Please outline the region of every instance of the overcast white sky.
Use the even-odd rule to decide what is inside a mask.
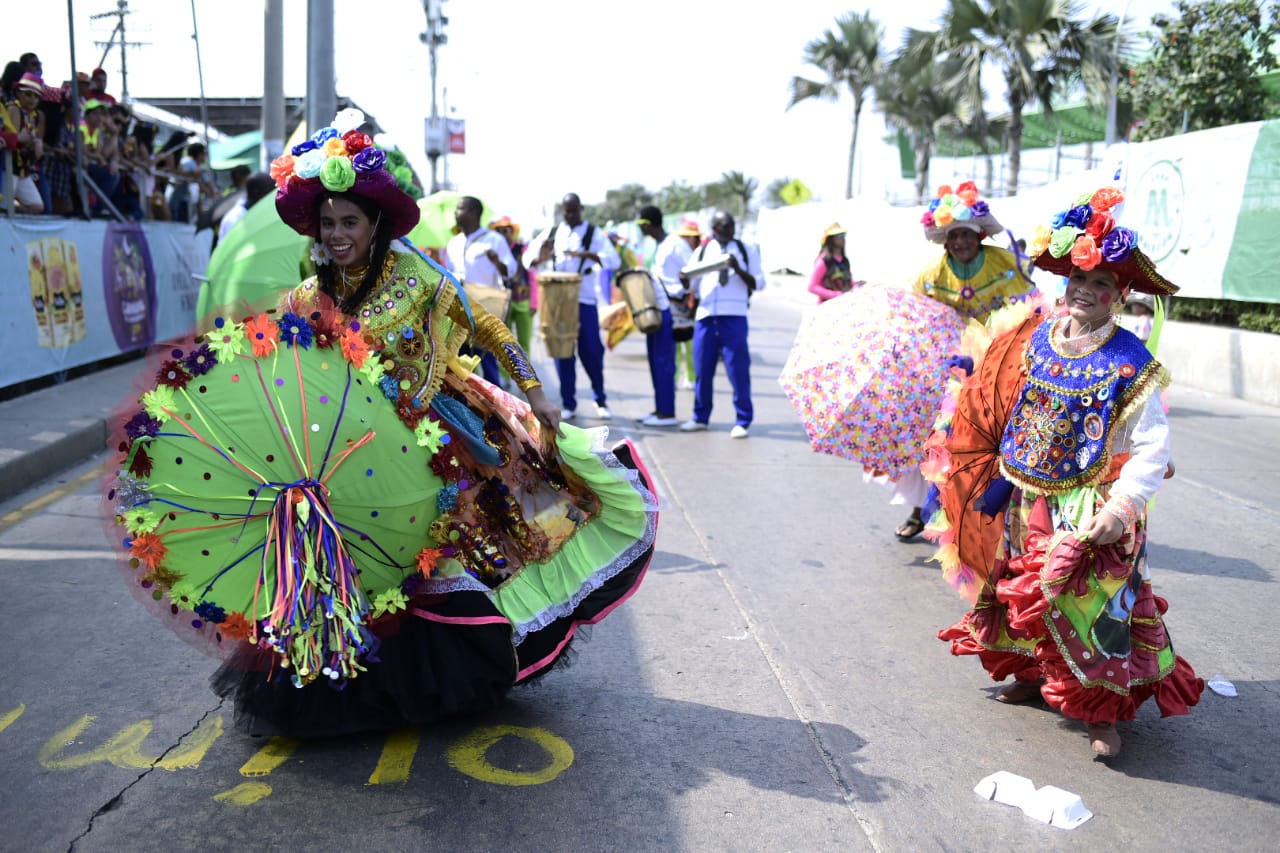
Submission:
[[[929,27],[944,8],[944,0],[881,0],[860,4],[815,0],[750,5],[737,0],[650,0],[636,3],[593,0],[445,0],[449,43],[439,51],[440,89],[450,113],[467,121],[467,154],[448,158],[448,178],[462,190],[480,196],[493,208],[530,221],[571,190],[591,204],[611,188],[635,181],[655,190],[677,179],[700,185],[731,169],[744,172],[766,185],[778,176],[801,178],[822,198],[837,199],[843,194],[850,125],[850,103],[811,102],[786,110],[789,80],[796,74],[819,75],[802,62],[803,48],[852,8],[867,9],[885,26],[887,46],[896,49],[904,26]],[[421,0],[335,0],[338,92],[367,107],[429,181],[422,127],[431,102],[427,49],[418,39],[426,24]],[[129,0],[129,39],[148,44],[128,49],[129,87],[133,98],[199,96],[191,0]],[[194,0],[207,96],[261,96],[263,0]],[[64,3],[41,4],[38,23],[0,29],[0,54],[6,62],[31,49],[40,53],[49,83],[69,76],[69,41]],[[88,71],[99,64],[113,18],[91,21],[89,16],[114,10],[114,0],[74,0],[77,67]],[[305,95],[306,0],[285,0],[285,88],[288,95]],[[1130,0],[1100,4],[1145,26],[1153,13],[1172,9],[1172,0]],[[890,164],[870,157],[860,176],[868,190]],[[105,59],[110,91],[119,94],[120,60],[118,49]],[[868,115],[862,138],[874,145],[880,132],[879,119]]]

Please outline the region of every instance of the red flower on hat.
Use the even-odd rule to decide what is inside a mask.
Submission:
[[[1124,193],[1113,187],[1103,187],[1096,191],[1089,202],[1090,205],[1094,211],[1107,211],[1124,200]]]
[[[359,130],[352,130],[342,136],[342,140],[345,145],[348,152],[353,156],[360,151],[373,145],[373,142],[369,135]]]
[[[288,180],[294,173],[294,159],[291,154],[285,153],[276,158],[270,165],[270,175],[275,181],[278,188],[283,188],[286,184]]]
[[[1109,212],[1095,210],[1085,227],[1085,233],[1100,242],[1103,237],[1112,230],[1115,224],[1114,218]]]

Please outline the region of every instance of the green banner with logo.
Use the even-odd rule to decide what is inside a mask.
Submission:
[[[1222,276],[1223,297],[1232,300],[1280,303],[1280,121],[1269,121],[1262,125],[1255,142],[1239,206],[1239,211],[1229,253]]]

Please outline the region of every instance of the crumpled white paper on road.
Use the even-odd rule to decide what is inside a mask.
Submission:
[[[1205,683],[1211,690],[1219,695],[1227,697],[1236,697],[1238,694],[1237,690],[1233,683],[1220,674],[1216,674]]]
[[[1020,808],[1025,814],[1041,822],[1063,829],[1075,829],[1093,816],[1079,796],[1063,789],[1047,785],[1037,790],[1030,779],[1005,771],[999,771],[982,779],[974,788],[974,792],[985,799]]]

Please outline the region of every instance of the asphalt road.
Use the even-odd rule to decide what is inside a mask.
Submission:
[[[1174,387],[1169,397],[1178,474],[1162,490],[1152,514],[1151,565],[1158,593],[1172,602],[1167,621],[1177,650],[1206,678],[1221,673],[1239,689],[1234,699],[1207,692],[1191,716],[1161,720],[1152,702],[1123,731],[1124,754],[1109,765],[1093,760],[1081,727],[1040,705],[1004,707],[975,660],[953,658],[934,633],[963,614],[966,603],[943,583],[927,543],[897,544],[890,532],[905,514],[847,461],[813,454],[776,380],[807,302],[797,280],[779,280],[754,300],[751,335],[756,422],[747,441],[729,440],[732,408],[723,376],[709,433],[683,434],[630,424],[652,408],[642,341],[634,335],[606,358],[613,434],[632,436],[657,480],[663,502],[657,553],[641,591],[580,643],[572,666],[514,694],[502,711],[426,730],[302,743],[242,737],[206,683],[215,663],[177,640],[130,596],[110,554],[94,473],[102,458],[61,474],[0,505],[0,639],[5,651],[0,697],[0,851],[295,850],[954,850],[1001,849],[1272,850],[1280,837],[1280,640],[1273,628],[1280,605],[1278,411]],[[1073,831],[1055,829],[973,793],[977,781],[1002,769],[1079,794],[1095,817]],[[680,392],[680,416],[688,417],[692,393]]]

